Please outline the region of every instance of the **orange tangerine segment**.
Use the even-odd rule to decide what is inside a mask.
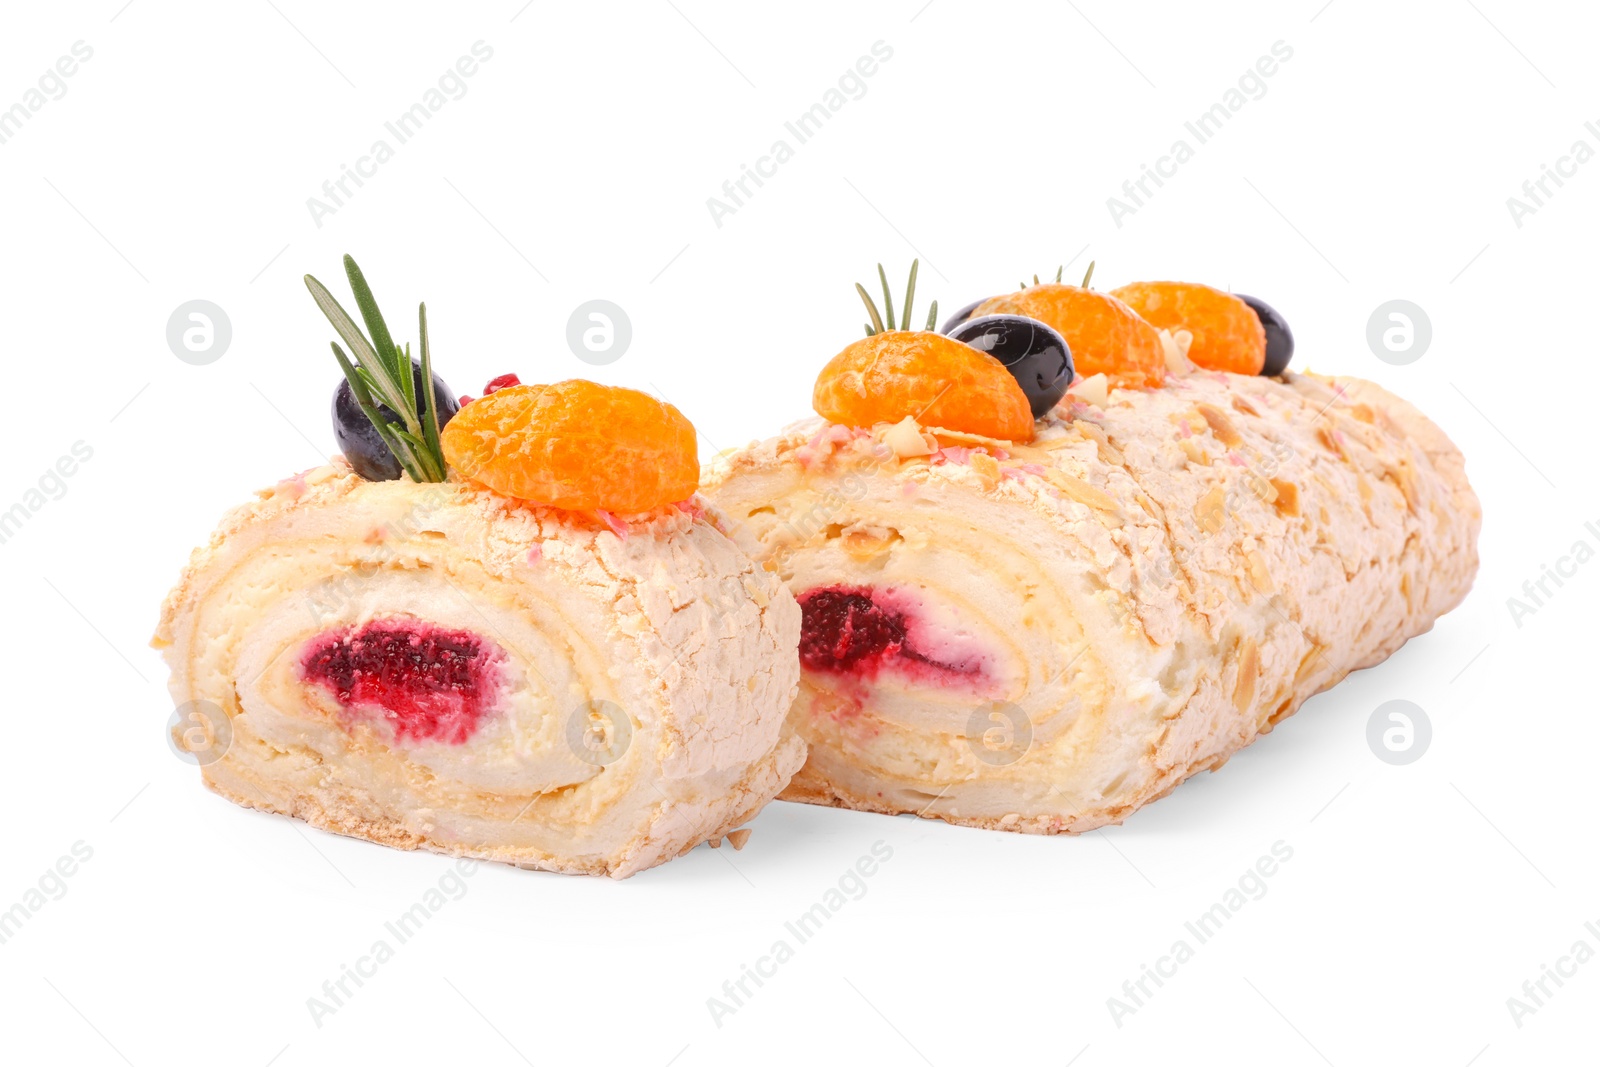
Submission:
[[[464,406],[443,429],[440,442],[446,460],[463,475],[499,493],[525,501],[572,510],[601,509],[622,514],[636,514],[689,498],[698,488],[699,472],[695,429],[676,408],[638,391],[571,379],[552,385],[517,385],[498,390]]]
[[[1046,283],[986,300],[973,313],[973,317],[990,314],[1022,315],[1043,322],[1059,332],[1067,342],[1077,374],[1086,378],[1100,372],[1120,386],[1153,387],[1161,385],[1166,375],[1166,363],[1158,330],[1113,295],[1062,283]]]
[[[1175,282],[1138,282],[1111,291],[1158,329],[1188,330],[1193,338],[1187,355],[1196,365],[1209,369],[1252,375],[1259,374],[1264,364],[1266,352],[1266,335],[1259,317],[1244,301],[1229,293],[1203,284]]]
[[[1008,370],[996,359],[965,344],[933,332],[890,330],[853,342],[825,365],[814,386],[813,405],[817,413],[831,422],[860,427],[912,417],[922,424],[1009,441],[1027,441],[1033,438],[1034,422],[1027,397]]]

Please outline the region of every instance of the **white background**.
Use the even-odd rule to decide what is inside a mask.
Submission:
[[[0,39],[0,108],[12,105],[80,39],[94,54],[0,151],[6,443],[0,512],[19,502],[80,439],[94,454],[4,545],[7,748],[0,910],[17,902],[80,840],[93,855],[0,951],[0,1054],[9,1061],[144,1064],[424,1062],[810,1063],[1143,1062],[1492,1064],[1592,1062],[1600,962],[1588,963],[1518,1027],[1506,1002],[1600,923],[1594,838],[1594,611],[1600,563],[1588,563],[1519,627],[1506,601],[1581,538],[1600,546],[1593,460],[1595,251],[1600,162],[1587,165],[1517,227],[1505,202],[1600,120],[1594,14],[1578,3],[1436,2],[817,4],[346,4],[104,2],[10,7]],[[1041,839],[776,803],[760,815],[745,851],[704,849],[622,884],[487,867],[320,1028],[306,1006],[452,865],[339,838],[222,802],[164,747],[165,670],[146,644],[163,594],[225,508],[330,453],[331,333],[299,281],[310,270],[341,290],[339,255],[360,259],[401,338],[415,336],[409,308],[427,299],[437,368],[463,394],[507,370],[530,382],[585,376],[660,392],[700,426],[704,456],[804,416],[816,369],[861,330],[853,283],[922,255],[922,295],[950,309],[1066,263],[1105,286],[1151,277],[1202,280],[1268,298],[1294,325],[1298,367],[1369,376],[1422,406],[1461,445],[1483,504],[1482,569],[1468,602],[1381,666],[1348,679],[1235,760],[1116,827],[1080,838]],[[1281,39],[1294,55],[1155,197],[1116,227],[1105,203]],[[894,855],[827,927],[719,1028],[706,1006],[880,839]],[[1279,840],[1294,849],[1266,889],[1119,1027],[1107,1005]],[[881,39],[894,55],[742,208],[716,226],[705,204]],[[481,39],[494,57],[341,208],[315,225],[306,204]],[[1409,767],[1381,763],[1364,740],[1368,716],[1389,699],[1414,700],[1433,721],[1432,747]],[[626,308],[634,340],[617,363],[589,368],[566,347],[567,316],[594,297]],[[1426,309],[1433,344],[1408,367],[1379,362],[1364,339],[1372,309],[1398,297]],[[172,309],[198,297],[226,309],[234,339],[212,365],[180,363],[164,340]]]

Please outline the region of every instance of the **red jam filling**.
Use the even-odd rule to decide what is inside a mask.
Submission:
[[[812,670],[872,677],[887,667],[936,682],[977,681],[983,673],[983,662],[971,655],[946,655],[918,645],[919,628],[901,596],[859,587],[839,586],[814,589],[799,597],[802,614],[800,657],[803,666]]]
[[[365,717],[379,716],[392,727],[396,740],[462,744],[472,736],[497,692],[503,656],[498,648],[465,631],[446,630],[417,620],[388,619],[325,634],[309,644],[301,660],[301,677],[326,689],[348,713]]]

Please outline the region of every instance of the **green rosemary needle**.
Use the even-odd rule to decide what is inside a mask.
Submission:
[[[434,394],[425,304],[419,306],[421,377],[425,394],[424,411],[419,415],[409,345],[403,348],[394,342],[363,273],[350,255],[343,260],[350,287],[367,329],[366,335],[322,283],[308,273],[304,280],[314,300],[350,350],[348,357],[335,341],[332,350],[358,404],[404,472],[417,482],[443,482],[447,476],[447,467],[441,450],[437,406]]]
[[[865,334],[870,337],[880,333],[897,329],[897,321],[891,293],[884,269],[881,263],[876,266],[883,293],[883,310],[881,314],[876,303],[865,287],[856,282],[855,287],[867,311],[870,322],[864,325]],[[914,259],[910,269],[905,297],[898,320],[899,329],[912,330],[912,314],[919,261]],[[925,329],[931,331],[935,329],[938,304],[935,300],[931,305]]]

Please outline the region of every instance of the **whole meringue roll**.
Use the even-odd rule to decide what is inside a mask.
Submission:
[[[1480,510],[1455,446],[1412,406],[1368,382],[1293,374],[1287,381],[1222,373],[1177,373],[1154,389],[1098,388],[1072,395],[1039,423],[1029,444],[994,441],[903,422],[860,429],[815,421],[714,462],[702,490],[729,516],[740,545],[786,580],[803,609],[801,689],[791,720],[810,745],[809,760],[782,797],[886,813],[912,812],[966,825],[1044,833],[1078,832],[1117,822],[1199,770],[1215,767],[1350,671],[1379,662],[1461,600],[1476,573]]]

